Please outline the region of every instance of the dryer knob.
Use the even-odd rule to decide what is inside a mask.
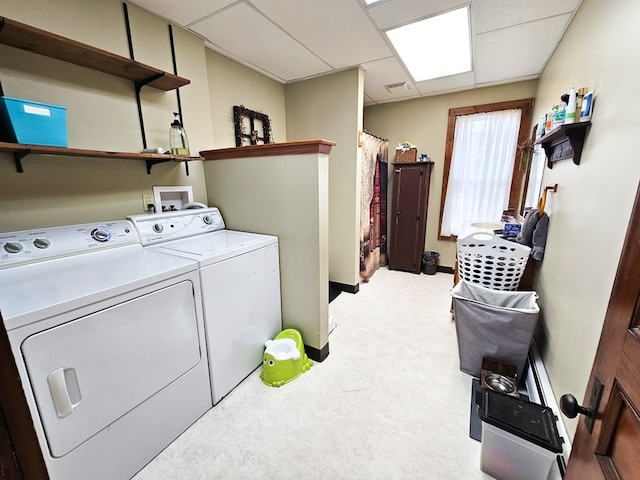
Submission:
[[[161,224],[157,223],[153,225],[153,231],[157,233],[162,233],[163,229],[163,227]]]
[[[4,249],[7,253],[12,254],[20,253],[23,249],[23,245],[18,242],[8,242],[4,244]]]
[[[211,216],[209,215],[204,215],[203,218],[203,222],[208,225],[211,225],[213,222],[213,220]]]
[[[44,238],[37,238],[33,241],[33,244],[36,248],[40,249],[44,249],[48,248],[51,244],[51,240]]]

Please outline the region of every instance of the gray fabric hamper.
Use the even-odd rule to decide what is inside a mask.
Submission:
[[[540,309],[536,303],[537,293],[532,291],[513,291],[493,290],[461,279],[451,292],[453,303],[461,371],[479,378],[483,357],[489,357],[516,366],[518,379],[522,378],[527,357]]]

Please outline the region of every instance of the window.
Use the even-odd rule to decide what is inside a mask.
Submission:
[[[440,216],[440,239],[456,240],[459,235],[464,236],[472,232],[471,222],[499,222],[504,210],[516,211],[521,195],[524,174],[521,170],[521,151],[517,147],[526,141],[531,120],[533,99],[523,100],[460,108],[450,109],[446,145]]]

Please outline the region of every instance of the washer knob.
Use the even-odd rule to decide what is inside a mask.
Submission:
[[[51,244],[50,240],[46,238],[37,238],[33,241],[33,245],[37,248],[40,249],[44,249],[48,248]]]
[[[152,228],[154,232],[158,233],[162,233],[164,228],[163,227],[161,224],[157,223],[155,224],[154,224]]]
[[[21,243],[17,242],[8,242],[4,244],[4,249],[7,253],[12,254],[20,253],[23,249],[23,247]]]
[[[208,215],[204,215],[202,219],[205,224],[210,225],[213,223],[213,220],[211,216],[207,214]]]
[[[91,237],[95,240],[99,242],[107,242],[110,238],[110,232],[97,228],[91,232]]]

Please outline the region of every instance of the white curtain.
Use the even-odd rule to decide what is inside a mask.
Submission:
[[[536,207],[541,194],[542,180],[546,159],[546,154],[540,145],[535,145],[531,160],[530,173],[525,203],[525,208],[529,207],[534,208]]]
[[[455,126],[454,141],[442,221],[441,235],[446,236],[455,235],[463,237],[473,232],[472,223],[479,222],[497,223],[501,220],[502,212],[507,208],[516,152],[521,110],[516,109],[466,115],[457,117]]]

